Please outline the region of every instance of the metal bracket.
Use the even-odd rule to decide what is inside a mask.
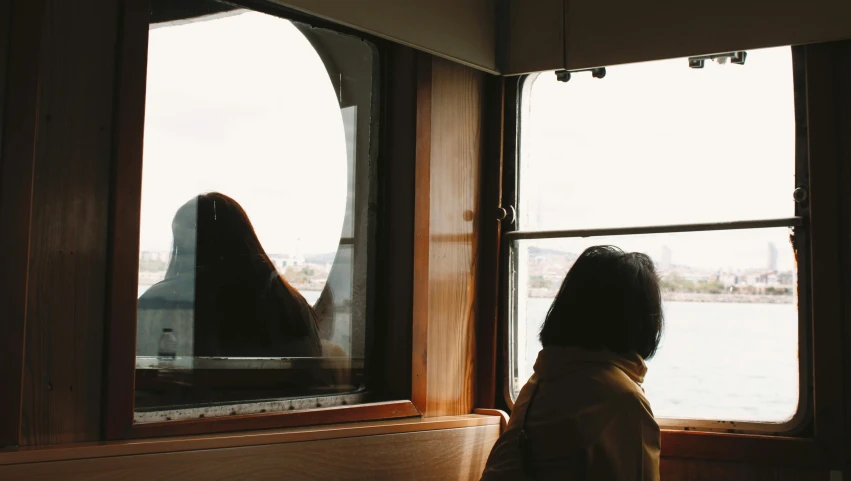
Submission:
[[[507,209],[501,206],[497,208],[497,220],[502,221],[507,221],[508,224],[514,224],[516,217],[516,213],[515,209],[512,205],[508,205]]]
[[[601,79],[606,76],[606,67],[599,67],[597,68],[582,69],[572,70],[559,70],[555,72],[558,81],[564,82],[568,82],[571,78],[572,73],[584,72],[588,71],[591,72],[593,78]]]
[[[732,64],[744,65],[747,57],[747,52],[743,51],[736,51],[727,53],[708,55],[689,57],[688,60],[690,68],[703,68],[706,60],[710,60],[715,61],[720,64],[724,64],[729,59]]]

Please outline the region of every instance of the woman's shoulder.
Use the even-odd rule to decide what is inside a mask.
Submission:
[[[195,289],[194,280],[194,276],[177,276],[158,282],[149,288],[140,296],[138,301],[140,308],[149,307],[164,302],[173,302],[180,301],[193,302]]]
[[[598,401],[627,399],[631,396],[644,396],[642,386],[617,366],[603,363],[580,365],[561,376],[545,380],[546,391],[558,393],[573,397],[575,393],[582,393],[581,398],[586,401]]]
[[[644,398],[644,391],[640,384],[622,369],[614,365],[609,364],[607,365],[601,365],[595,377],[609,388],[610,388],[613,394],[627,398],[632,395]]]

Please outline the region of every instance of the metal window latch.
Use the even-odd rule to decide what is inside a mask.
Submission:
[[[748,53],[744,51],[736,51],[727,53],[708,55],[689,57],[688,60],[690,68],[704,68],[705,62],[707,60],[715,61],[720,64],[725,64],[729,58],[731,64],[744,65]]]
[[[509,205],[507,209],[501,206],[497,208],[497,221],[506,221],[510,224],[514,224],[516,217],[516,212],[513,206]]]
[[[572,70],[559,70],[555,72],[558,81],[564,82],[568,82],[571,78],[572,73],[586,72],[587,71],[591,72],[593,78],[601,79],[606,76],[606,67],[599,67],[597,68],[582,69]]]
[[[793,194],[793,198],[795,202],[800,204],[806,202],[808,198],[808,193],[807,188],[799,187],[794,190]]]

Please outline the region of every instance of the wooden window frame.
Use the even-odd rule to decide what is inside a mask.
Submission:
[[[851,97],[840,97],[844,83],[851,82],[851,41],[799,46],[804,59],[806,110],[807,160],[809,168],[809,253],[810,283],[808,287],[810,319],[808,346],[810,383],[813,387],[809,417],[794,435],[762,435],[662,429],[662,458],[687,458],[806,468],[842,469],[848,444],[845,438],[844,395],[846,374],[843,369],[844,313],[842,290],[850,282],[843,277],[840,261],[848,259],[851,248],[842,244],[851,234],[851,228],[843,224],[840,214],[851,210],[851,196],[843,195],[840,180],[851,149],[841,133],[851,128],[851,115],[841,113],[851,108]],[[505,110],[503,180],[503,194],[516,192],[517,148],[517,125],[519,110],[520,77],[506,81],[504,100]],[[507,317],[502,314],[498,331],[499,347],[494,397],[499,401],[494,405],[511,409],[504,399],[508,354]],[[501,312],[506,304],[507,280],[504,274],[498,277]],[[504,241],[499,262],[508,262],[508,249]],[[479,340],[479,350],[486,350],[492,338]],[[514,230],[513,226],[503,224],[503,232]]]
[[[410,389],[398,389],[407,382],[398,372],[382,366],[411,366],[410,342],[403,342],[407,331],[393,326],[411,321],[395,314],[411,311],[404,290],[411,287],[410,270],[404,268],[413,262],[407,250],[398,251],[395,258],[376,261],[376,285],[394,300],[379,307],[372,329],[382,331],[381,337],[367,338],[367,382],[371,390],[388,401],[316,409],[138,424],[133,423],[135,383],[135,346],[136,324],[127,320],[136,318],[138,265],[147,59],[150,0],[124,0],[122,4],[116,80],[115,132],[111,186],[106,334],[106,406],[104,412],[104,439],[111,440],[182,435],[395,419],[422,416],[411,400]],[[413,66],[413,55],[382,40],[297,13],[268,2],[247,0],[242,7],[358,36],[376,44],[382,59],[381,92],[383,114],[389,114],[379,125],[379,170],[376,181],[391,195],[411,196],[411,206],[414,193],[394,190],[386,184],[388,175],[413,179],[413,169],[381,167],[389,157],[400,163],[408,152],[413,153],[415,139],[406,131],[414,128],[414,112],[405,101],[415,95],[415,85],[392,86],[395,80],[405,80],[408,68]],[[396,227],[412,217],[412,212],[384,207],[379,217],[376,244],[412,243],[412,233]],[[400,205],[408,205],[400,198]]]

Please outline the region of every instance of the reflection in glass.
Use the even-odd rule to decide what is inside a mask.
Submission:
[[[649,362],[644,388],[657,417],[662,418],[781,422],[788,420],[797,410],[799,393],[797,283],[796,265],[787,227],[747,230],[517,241],[512,244],[512,300],[517,321],[513,326],[514,396],[530,376],[540,346],[538,335],[550,305],[566,273],[581,252],[592,245],[611,244],[628,251],[644,252],[653,259],[662,282],[665,328],[659,351]]]
[[[246,213],[236,201],[220,193],[208,193],[193,198],[179,209],[172,222],[174,237],[171,259],[164,280],[151,287],[139,298],[137,326],[138,337],[137,356],[153,356],[161,364],[149,363],[159,371],[171,371],[168,382],[176,385],[177,380],[190,389],[176,389],[172,403],[230,400],[208,392],[198,393],[196,388],[201,385],[194,372],[194,359],[265,358],[321,358],[325,352],[346,356],[340,347],[326,341],[324,346],[320,341],[316,314],[304,298],[284,278],[263,249]],[[310,370],[275,372],[276,382],[267,388],[267,395],[304,395],[319,392],[336,384],[332,373],[316,363]],[[158,346],[151,345],[160,333]],[[176,363],[178,357],[187,359],[181,364]],[[228,363],[220,362],[223,369]]]
[[[142,197],[136,375],[136,422],[308,408],[365,402],[363,367],[366,291],[355,287],[366,280],[367,211],[371,181],[370,136],[358,137],[369,132],[374,48],[363,40],[309,27],[310,41],[299,26],[280,18],[242,10],[151,27],[149,46]],[[347,83],[335,84],[342,77],[325,65],[314,47],[318,41],[330,56],[341,50],[363,70],[345,72]],[[200,13],[218,2],[195,0]]]

